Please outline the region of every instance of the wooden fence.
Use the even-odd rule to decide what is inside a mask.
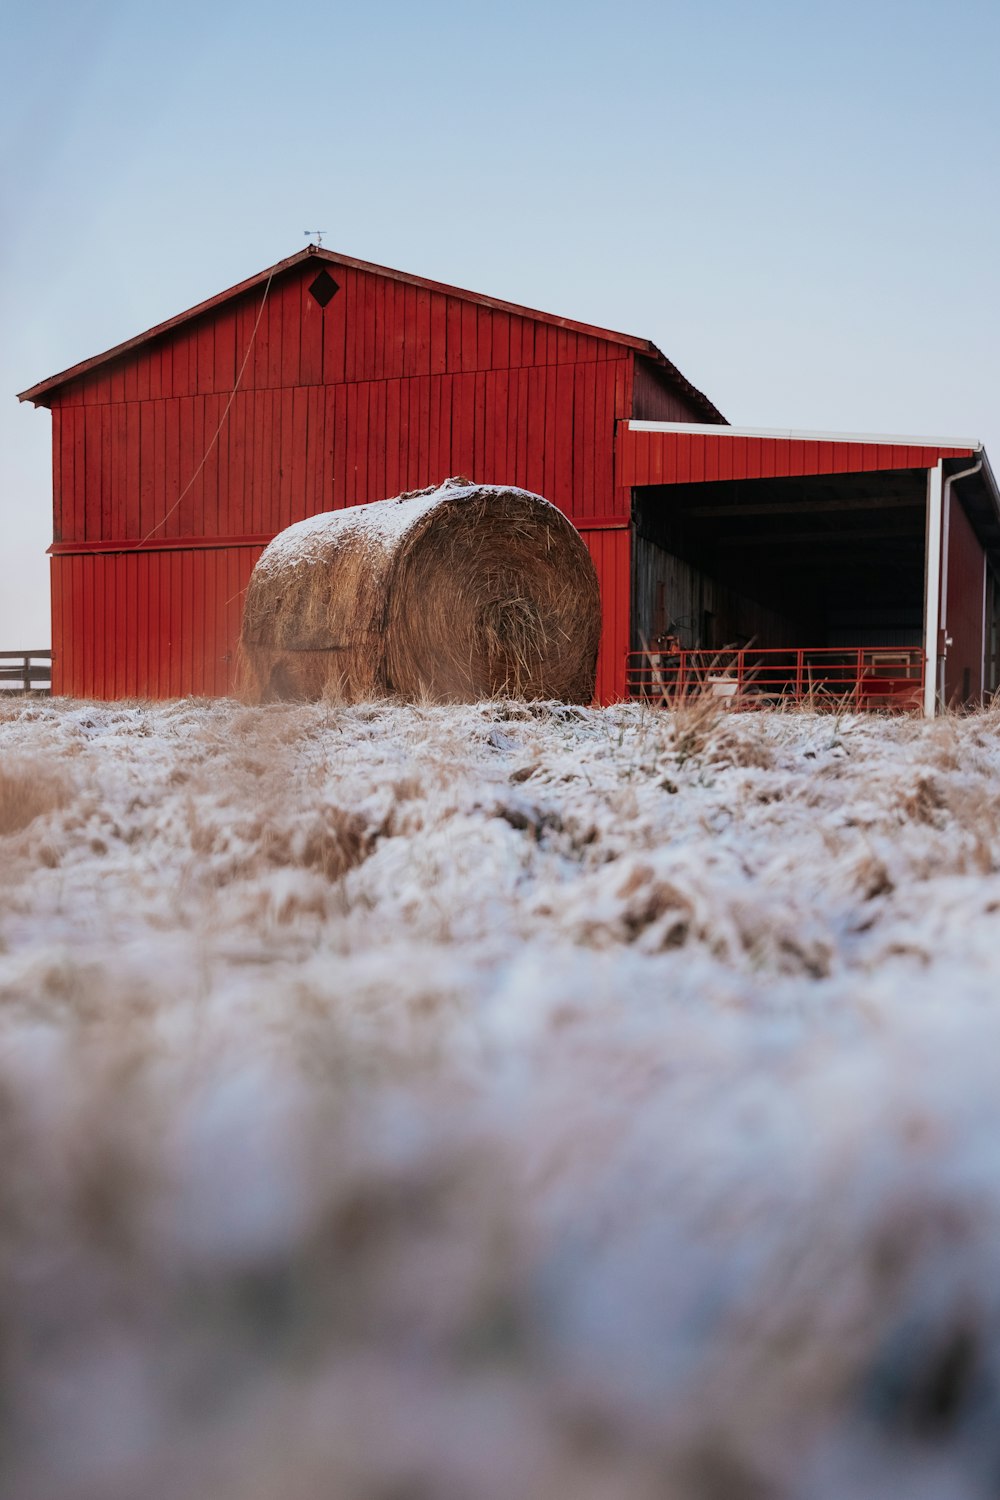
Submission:
[[[49,694],[51,690],[51,671],[52,653],[48,650],[31,651],[0,651],[0,692]]]

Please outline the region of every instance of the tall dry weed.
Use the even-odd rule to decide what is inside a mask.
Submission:
[[[683,699],[673,708],[671,717],[674,752],[677,765],[682,766],[689,760],[703,755],[725,716],[724,700],[720,700],[708,687]]]
[[[6,759],[0,765],[0,837],[8,836],[22,831],[36,819],[65,805],[69,799],[71,791],[68,779],[62,771],[54,766],[25,759]]]

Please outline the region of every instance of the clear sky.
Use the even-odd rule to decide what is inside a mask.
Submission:
[[[798,0],[509,0],[501,6],[454,0],[368,3],[99,0],[6,0],[0,11],[0,517],[0,650],[49,643],[50,415],[16,403],[15,392],[192,305],[306,245],[303,229],[322,228],[331,249],[653,339],[734,423],[982,437],[1000,468],[1000,0]]]

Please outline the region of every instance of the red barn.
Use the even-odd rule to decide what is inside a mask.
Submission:
[[[597,696],[604,702],[714,667],[783,693],[819,682],[868,686],[871,702],[895,693],[974,700],[998,685],[1000,501],[979,444],[737,431],[653,344],[310,247],[157,327],[21,393],[53,411],[53,692],[102,698],[224,694],[231,688],[243,590],[261,548],[280,530],[307,515],[426,486],[455,473],[536,490],[562,508],[584,535],[601,580],[604,618]]]

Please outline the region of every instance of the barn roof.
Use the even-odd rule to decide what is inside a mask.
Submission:
[[[541,322],[628,348],[653,363],[670,384],[690,399],[712,424],[725,423],[725,418],[705,395],[692,385],[651,341],[530,308],[339,254],[311,244],[306,248],[251,277],[116,346],[49,377],[20,393],[17,399],[44,406],[60,387],[164,335],[308,261],[321,261],[392,279],[427,290],[466,300],[488,308]]]

